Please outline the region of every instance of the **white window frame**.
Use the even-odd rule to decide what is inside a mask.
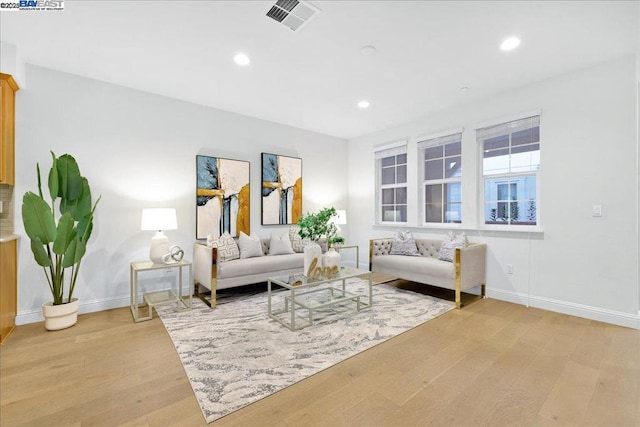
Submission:
[[[509,129],[518,122],[530,119],[541,128],[541,110],[529,112],[483,123],[475,126],[476,134],[476,141],[478,148],[478,159],[479,163],[478,172],[479,178],[478,182],[479,186],[478,214],[479,228],[517,231],[542,231],[540,200],[542,157],[542,130],[540,130],[540,137],[538,142],[541,159],[538,169],[530,171],[501,173],[484,175],[484,141],[487,137],[481,137],[483,133],[491,132],[493,137],[501,135],[501,131],[509,135],[509,152],[511,156],[511,136],[515,129]],[[536,186],[535,204],[536,210],[536,224],[530,224],[512,223],[509,218],[504,224],[487,224],[485,214],[486,204],[485,189],[487,180],[502,180],[504,184],[512,184],[513,182],[528,176],[535,176]],[[509,193],[512,187],[508,186]]]
[[[403,154],[406,156],[407,152],[407,141],[403,140],[387,144],[380,146],[374,147],[374,153],[376,176],[376,224],[385,225],[407,225],[409,216],[408,207],[408,201],[403,205],[395,203],[393,205],[405,206],[406,212],[404,221],[398,221],[394,219],[393,221],[385,220],[383,213],[382,194],[384,189],[393,189],[404,188],[408,199],[408,177],[407,175],[404,183],[397,183],[397,176],[394,184],[382,184],[382,159]],[[405,161],[405,166],[408,174],[408,163]],[[394,167],[397,173],[397,164]]]
[[[419,170],[420,205],[421,225],[425,227],[460,227],[462,223],[462,213],[463,199],[461,194],[460,204],[461,210],[461,217],[456,221],[447,221],[445,212],[442,213],[442,218],[441,222],[427,222],[426,215],[426,206],[425,193],[428,185],[443,185],[443,202],[442,204],[444,208],[444,184],[460,184],[462,194],[462,177],[465,173],[461,170],[461,177],[445,178],[443,169],[443,178],[430,180],[425,179],[425,172],[426,168],[425,164],[424,153],[426,149],[438,146],[443,147],[448,144],[459,142],[461,147],[460,153],[461,163],[463,158],[462,147],[462,137],[463,129],[459,128],[419,138],[417,144],[418,148]],[[443,154],[442,160],[448,158]]]

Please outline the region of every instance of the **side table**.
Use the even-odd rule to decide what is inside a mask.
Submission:
[[[138,262],[130,262],[130,305],[134,321],[139,322],[153,319],[153,307],[165,304],[171,304],[175,303],[177,311],[188,310],[192,308],[192,298],[194,283],[193,278],[192,263],[183,260],[166,264],[156,264],[150,261]],[[178,286],[177,295],[170,289],[151,292],[142,294],[143,302],[147,305],[148,311],[147,316],[143,317],[140,316],[141,307],[138,303],[139,294],[138,283],[138,273],[143,272],[157,270],[165,270],[167,269],[176,269],[178,274]],[[183,275],[183,268],[188,267],[189,283],[189,294],[186,302],[182,295]]]

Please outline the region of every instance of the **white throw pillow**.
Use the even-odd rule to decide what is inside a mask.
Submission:
[[[296,253],[302,253],[304,249],[304,244],[303,239],[299,236],[298,231],[298,227],[291,226],[289,230],[289,236],[292,248]]]
[[[453,262],[455,254],[455,249],[459,247],[464,247],[468,246],[468,240],[466,235],[464,232],[458,235],[454,235],[454,234],[451,230],[445,238],[441,245],[439,253],[439,259],[444,261]]]
[[[243,259],[254,257],[258,257],[263,255],[262,245],[259,237],[254,235],[248,236],[244,232],[240,232],[239,242],[240,254],[240,258]]]
[[[224,232],[219,238],[213,240],[213,247],[217,248],[218,261],[228,261],[240,258],[240,252],[238,246],[233,238],[228,232]]]
[[[289,233],[279,236],[272,234],[270,242],[269,255],[275,255],[294,254],[291,242],[289,238]]]
[[[389,255],[395,255],[420,256],[416,243],[411,231],[402,231],[398,230],[392,243]]]

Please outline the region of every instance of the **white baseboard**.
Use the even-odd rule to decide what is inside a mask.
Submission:
[[[493,298],[519,304],[561,313],[603,322],[636,329],[640,329],[640,314],[636,315],[628,313],[564,301],[543,297],[526,295],[508,291],[487,288],[487,296]]]
[[[126,295],[107,299],[97,299],[89,301],[84,301],[81,299],[78,313],[81,314],[102,311],[116,308],[125,307],[130,305],[130,296]],[[41,308],[20,311],[15,318],[16,325],[22,325],[31,323],[42,322],[44,321]],[[188,295],[189,291],[187,287],[183,291],[183,295]]]

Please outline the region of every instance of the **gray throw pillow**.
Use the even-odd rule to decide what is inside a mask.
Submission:
[[[468,246],[468,240],[466,235],[464,232],[458,235],[454,235],[454,234],[451,230],[445,238],[441,245],[439,253],[439,259],[444,261],[453,262],[454,259],[455,249],[459,247],[464,247]]]
[[[391,246],[390,255],[397,255],[418,256],[422,256],[419,252],[414,238],[411,231],[398,231],[395,236]]]

